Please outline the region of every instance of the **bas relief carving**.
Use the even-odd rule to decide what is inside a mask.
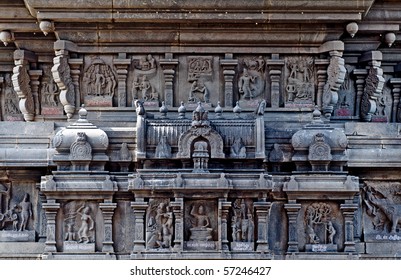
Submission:
[[[43,73],[40,90],[42,113],[42,114],[46,114],[51,112],[51,108],[59,107],[61,105],[59,97],[59,93],[60,93],[57,85],[54,81],[53,77],[48,66],[44,64],[43,69]],[[60,112],[57,111],[57,113],[62,113],[62,111]]]
[[[399,185],[389,185],[385,183],[380,185],[374,184],[364,184],[362,197],[366,209],[366,213],[370,220],[370,224],[372,225],[372,233],[389,234],[399,234],[399,225],[401,221],[401,202],[399,197],[400,193],[399,191],[400,187]]]
[[[211,79],[213,74],[213,57],[209,56],[189,56],[187,57],[188,69],[188,81],[191,82],[199,80],[201,78],[206,78]]]
[[[30,196],[27,192],[18,204],[15,200],[18,198],[11,199],[10,189],[11,188],[3,184],[0,185],[0,230],[24,231],[27,231],[29,226],[30,221],[33,219],[33,211],[32,204],[30,200]]]
[[[90,62],[90,65],[85,71],[83,75],[82,82],[82,92],[84,96],[85,105],[90,106],[112,106],[112,100],[116,93],[117,81],[116,75],[111,67],[102,59],[98,57],[93,57]]]
[[[72,201],[65,204],[64,209],[64,240],[66,241],[78,243],[95,243],[95,222],[93,216],[93,203],[88,203],[84,201]]]
[[[171,249],[172,243],[172,239],[174,231],[174,218],[172,210],[167,199],[153,199],[149,201],[149,205],[147,210],[146,225],[146,248],[149,249]]]
[[[217,240],[217,218],[217,214],[216,210],[217,205],[215,201],[201,200],[195,201],[188,201],[185,206],[185,220],[184,224],[185,234],[185,240],[190,241],[194,244],[198,244],[200,246],[205,243]]]
[[[153,79],[157,73],[157,63],[155,57],[150,54],[139,57],[134,57],[132,61],[133,69],[133,76],[131,84],[131,96],[133,101],[138,99],[147,102],[157,102],[158,106],[159,97],[159,93],[156,87],[155,83],[156,83]]]
[[[255,228],[254,220],[253,201],[250,199],[237,199],[233,202],[232,211],[232,217],[231,224],[232,232],[231,234],[233,242],[254,242]]]
[[[264,95],[266,81],[265,76],[265,61],[263,57],[259,56],[260,57],[244,58],[242,59],[240,65],[240,72],[241,74],[238,79],[238,85],[239,99],[242,100],[263,99]]]
[[[285,59],[286,77],[286,84],[285,89],[287,93],[287,97],[286,104],[313,104],[314,100],[315,90],[315,77],[314,58],[309,56],[307,57],[303,57],[288,57]]]
[[[338,91],[338,101],[334,109],[334,115],[342,117],[347,116],[354,116],[355,98],[356,93],[355,88],[355,82],[352,77],[351,74],[355,68],[354,66],[346,64],[345,67],[346,71],[344,81],[340,87]]]
[[[334,238],[337,232],[333,224],[333,216],[332,218],[333,210],[329,204],[321,202],[316,202],[309,205],[306,210],[305,215],[305,220],[306,236],[307,244],[334,244]]]
[[[5,74],[5,76],[4,81],[5,79],[4,88],[4,112],[5,120],[9,120],[10,121],[16,119],[20,119],[21,113],[20,109],[18,104],[19,102],[17,94],[14,90],[12,82],[11,75],[9,74]]]

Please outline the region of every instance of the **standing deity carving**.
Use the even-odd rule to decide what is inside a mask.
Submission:
[[[157,63],[155,58],[151,54],[147,54],[149,55],[133,59],[134,74],[133,79],[131,85],[131,94],[133,102],[138,99],[148,102],[155,101],[158,106],[159,94],[154,84],[155,82],[151,79],[155,77],[157,70]]]
[[[240,64],[242,71],[242,75],[238,79],[238,84],[239,98],[243,100],[247,100],[258,99],[263,98],[265,87],[265,76],[264,78],[265,70],[265,62],[264,57],[260,56],[258,57],[248,58],[244,58]]]
[[[146,249],[161,249],[163,248],[170,249],[172,245],[172,238],[174,230],[173,212],[167,201],[157,200],[151,200],[147,212],[147,217],[146,240]]]
[[[95,222],[92,216],[92,210],[88,203],[84,202],[79,202],[73,201],[66,204],[64,208],[65,216],[64,220],[65,226],[65,230],[64,239],[65,241],[81,243],[92,243],[95,241],[94,232],[95,226]]]
[[[202,80],[197,80],[193,81],[190,89],[188,101],[192,103],[202,102],[207,103],[209,103],[209,99],[210,95],[209,91]]]
[[[255,227],[253,218],[254,214],[253,213],[253,204],[252,200],[248,199],[237,199],[233,202],[233,206],[232,208],[233,212],[232,221],[231,228],[232,226],[232,236],[233,242],[254,242]]]
[[[5,78],[5,87],[4,91],[5,99],[5,105],[4,112],[7,119],[7,116],[9,116],[21,114],[21,112],[18,105],[18,98],[17,94],[14,90],[12,82],[11,75],[6,73]]]

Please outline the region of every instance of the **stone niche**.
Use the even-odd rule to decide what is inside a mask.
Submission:
[[[207,250],[215,250],[217,247],[216,241],[218,240],[218,233],[217,204],[215,200],[185,200],[184,219],[184,249],[200,251]]]

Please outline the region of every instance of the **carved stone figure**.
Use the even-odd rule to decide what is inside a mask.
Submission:
[[[83,78],[83,91],[85,95],[90,96],[106,96],[113,97],[115,94],[116,86],[117,84],[115,75],[112,70],[110,66],[106,64],[103,60],[99,58],[94,58],[92,63],[85,72]]]
[[[289,72],[287,79],[287,83],[286,90],[288,95],[287,100],[288,102],[303,103],[306,101],[311,102],[313,101],[315,88],[314,87],[314,72],[313,63],[314,61],[312,57],[288,57],[286,60],[286,65]]]
[[[6,213],[0,213],[0,230],[4,228],[7,223],[12,223],[13,229],[13,231],[17,231],[18,229],[18,224],[19,220],[18,215],[18,207],[19,206],[15,205],[9,209],[4,212]]]
[[[92,158],[92,148],[89,142],[87,142],[86,138],[86,134],[83,132],[79,132],[78,131],[76,140],[71,144],[70,151],[70,156],[71,160],[91,160]]]
[[[160,140],[160,141],[156,148],[155,155],[156,158],[171,158],[171,148],[167,140],[167,136],[163,136]]]
[[[90,215],[91,210],[89,206],[82,205],[77,211],[77,214],[81,216],[80,221],[81,219],[81,225],[78,231],[78,243],[92,243],[90,232],[94,229],[94,221]]]
[[[212,57],[208,56],[197,57],[189,56],[188,59],[188,81],[193,81],[197,80],[201,77],[207,78],[212,76],[213,72],[213,64]]]
[[[254,242],[254,232],[255,228],[253,218],[253,204],[251,200],[240,199],[236,199],[233,203],[233,208],[232,206],[233,214],[232,218],[233,238],[233,242]],[[235,234],[233,233],[235,228]]]
[[[190,214],[194,219],[192,221],[192,228],[190,229],[191,233],[190,240],[199,241],[208,241],[212,240],[212,230],[210,222],[210,219],[205,211],[203,204],[199,205],[197,209],[196,208],[193,204]]]
[[[246,68],[243,69],[243,73],[238,82],[239,92],[239,93],[243,95],[242,97],[245,99],[249,99],[255,97],[256,95],[252,92],[255,90],[253,86],[251,85],[256,82],[255,81],[257,77],[249,75],[248,71]]]
[[[140,89],[140,84],[138,80],[138,77],[135,77],[132,83],[132,87],[131,92],[132,96],[132,100],[138,99],[139,98],[138,93]]]
[[[28,223],[30,219],[31,219],[33,215],[32,208],[32,204],[29,200],[29,194],[25,194],[25,195],[22,202],[20,202],[19,206],[21,209],[21,222],[20,226],[19,231],[22,231],[27,230]]]
[[[196,80],[192,83],[191,87],[188,100],[190,102],[202,102],[209,103],[209,98],[210,96],[209,91],[204,84],[204,82],[200,80]]]
[[[246,158],[246,149],[245,145],[244,145],[241,137],[236,137],[230,149],[230,157],[237,158]]]
[[[142,95],[143,100],[147,101],[154,100],[158,100],[158,94],[154,87],[151,84],[146,75],[143,75],[139,84],[139,88],[141,92],[141,97]]]
[[[381,231],[389,228],[389,232],[395,235],[398,224],[401,222],[401,204],[396,204],[391,197],[385,197],[383,194],[372,187],[365,185],[363,189],[363,200],[367,208],[367,214],[374,217],[373,224],[375,229]]]
[[[12,82],[10,74],[6,74],[5,77],[5,92],[4,90],[5,98],[5,115],[10,115],[21,114],[20,110],[18,106],[18,98],[16,93],[13,88]]]
[[[332,208],[329,204],[321,202],[315,202],[308,206],[305,213],[305,221],[307,240],[307,244],[333,244],[333,240],[336,233],[335,229],[332,222]]]
[[[160,200],[154,200],[150,202],[147,213],[146,245],[148,249],[171,248],[172,243],[173,227],[173,214],[170,208],[166,202],[160,202]]]

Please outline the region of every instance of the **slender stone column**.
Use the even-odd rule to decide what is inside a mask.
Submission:
[[[134,201],[136,202],[131,202],[131,206],[134,212],[135,222],[135,229],[134,244],[133,253],[137,253],[140,252],[145,251],[146,246],[145,235],[145,216],[146,210],[148,206],[148,203],[143,201]]]
[[[35,109],[35,115],[39,115],[40,113],[40,109],[39,90],[39,84],[40,86],[39,77],[43,75],[43,71],[41,70],[30,70],[28,71],[30,78],[30,82],[32,93],[34,99]]]
[[[171,53],[166,53],[164,59],[160,59],[160,65],[163,70],[165,84],[165,88],[164,97],[165,106],[172,107],[174,106],[174,86],[175,70],[178,64],[178,59],[173,59],[173,54]]]
[[[262,201],[263,202],[255,202],[254,205],[256,211],[257,221],[257,238],[258,238],[256,242],[256,251],[259,252],[269,253],[270,252],[269,248],[268,239],[268,217],[271,204],[270,202],[266,202]]]
[[[104,238],[102,252],[113,253],[115,253],[114,252],[113,243],[114,245],[112,232],[113,224],[112,219],[114,212],[115,208],[117,207],[117,203],[100,203],[99,206],[100,210],[102,211],[104,224]]]
[[[390,84],[392,84],[393,88],[392,92],[393,94],[393,104],[392,113],[391,122],[401,122],[400,102],[401,84],[401,78],[391,78],[390,80]]]
[[[238,64],[238,60],[237,59],[233,59],[233,54],[231,53],[226,53],[224,59],[220,60],[220,64],[223,69],[224,81],[225,81],[224,86],[224,106],[227,107],[233,107],[234,97],[233,83],[235,72],[235,68],[236,68]]]
[[[270,78],[271,84],[271,107],[274,108],[279,108],[280,104],[280,98],[281,94],[280,83],[281,79],[282,69],[285,63],[285,61],[281,59],[279,59],[279,55],[277,54],[272,54],[272,59],[267,60],[266,63],[268,67],[269,71]]]
[[[354,214],[357,209],[358,209],[358,205],[351,202],[347,202],[345,203],[340,205],[340,208],[344,217],[344,248],[344,252],[355,252],[356,250],[355,246],[354,233]]]
[[[366,69],[354,69],[353,72],[357,79],[356,80],[356,85],[357,93],[355,105],[355,116],[359,118],[360,116],[361,101],[364,90],[365,81],[366,77],[368,74],[368,70]]]
[[[298,235],[297,230],[298,226],[297,223],[297,219],[299,212],[301,208],[301,204],[293,203],[289,203],[284,205],[285,210],[286,208],[288,219],[288,247],[287,251],[288,253],[297,252],[299,251],[298,246],[299,242],[298,241]]]
[[[72,59],[71,58],[67,60],[70,66],[71,79],[75,89],[75,96],[76,104],[78,108],[82,105],[81,99],[80,88],[80,82],[81,66],[83,63],[83,59],[76,58]]]
[[[315,59],[315,64],[317,68],[317,78],[318,86],[316,98],[316,106],[317,104],[319,110],[323,110],[323,103],[322,98],[323,96],[324,86],[327,80],[327,68],[330,62],[328,59]]]
[[[127,93],[127,88],[126,84],[128,71],[127,69],[130,64],[131,64],[131,60],[126,58],[126,53],[119,53],[118,57],[117,59],[113,59],[113,63],[117,70],[118,80],[118,88],[117,92],[118,102],[118,107],[126,107],[127,105],[127,98],[126,91]]]
[[[172,207],[175,219],[175,228],[174,251],[178,252],[182,252],[183,250],[183,238],[184,222],[183,215],[184,207],[184,203],[183,198],[177,198],[176,196],[175,201],[171,202],[170,201],[171,208]]]
[[[227,230],[228,226],[227,227],[228,222],[227,222],[230,206],[231,208],[231,202],[229,202],[224,198],[220,199],[219,200],[219,207],[220,213],[219,218],[221,227],[219,233],[219,240],[221,240],[221,250],[225,251],[229,251],[229,246]]]
[[[57,251],[56,246],[56,219],[57,213],[60,207],[60,203],[56,203],[55,200],[49,200],[45,203],[43,203],[42,208],[45,210],[47,222],[46,227],[46,235],[45,248],[45,252],[55,252]]]

